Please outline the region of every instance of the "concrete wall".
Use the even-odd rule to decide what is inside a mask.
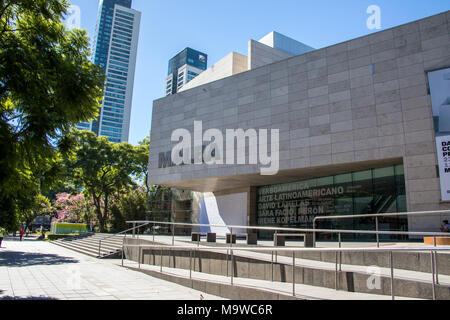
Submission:
[[[224,251],[219,252],[205,251],[193,251],[192,254],[186,251],[167,248],[162,250],[158,249],[142,248],[140,254],[136,247],[126,247],[125,256],[128,260],[139,261],[143,264],[191,270],[216,275],[231,276],[232,271],[235,277],[281,282],[292,282],[292,273],[295,272],[295,282],[303,284],[328,288],[335,288],[335,270],[331,269],[319,268],[312,266],[298,266],[294,267],[289,263],[271,262],[269,251],[266,259],[245,257],[235,254],[232,261],[230,256]],[[390,295],[391,286],[390,277],[380,275],[380,289],[368,289],[367,282],[372,274],[364,272],[344,272],[338,272],[338,288],[343,291]],[[414,279],[398,278],[394,277],[394,289],[397,296],[427,299],[432,299],[432,288],[431,284]],[[351,264],[355,264],[355,260],[359,262],[367,262],[378,267],[388,264],[386,253],[367,253],[368,257],[360,254],[350,253],[344,258]],[[393,261],[407,260],[411,263],[408,269],[414,268],[429,260],[429,256],[416,253],[410,253],[399,256],[398,253],[393,253]],[[449,286],[445,284],[436,286],[436,299],[448,300],[450,296]],[[125,243],[130,244],[153,245],[149,241],[126,238]],[[440,266],[448,265],[447,258]]]
[[[179,91],[180,92],[202,85],[208,83],[236,74],[243,72],[247,70],[247,57],[241,54],[235,52],[231,52],[231,53],[209,68],[201,73],[196,77],[182,87]]]
[[[292,55],[283,51],[274,48],[267,45],[254,40],[249,40],[248,45],[248,70],[254,69],[282,60],[292,57]]]
[[[373,166],[381,166],[387,162],[404,163],[408,211],[448,209],[450,204],[440,202],[440,189],[436,166],[437,162],[430,97],[427,91],[427,71],[450,66],[450,11],[441,14],[277,62],[167,97],[154,101],[151,139],[149,183],[181,187],[201,191],[213,191],[260,185],[305,178],[308,174],[325,175],[331,172],[351,171],[368,162]],[[280,174],[268,178],[260,177],[260,165],[187,165],[178,167],[158,168],[158,153],[172,151],[171,133],[178,128],[185,128],[193,132],[193,120],[203,120],[203,129],[218,128],[224,132],[226,128],[271,128],[280,130]],[[437,231],[443,217],[423,218],[409,218],[410,230]]]
[[[278,49],[291,55],[294,56],[306,53],[311,51],[315,49],[305,44],[274,31],[273,31],[258,41],[259,42],[273,48]]]

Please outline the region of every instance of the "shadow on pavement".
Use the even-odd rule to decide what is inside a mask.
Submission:
[[[38,238],[40,237],[36,236],[32,237],[33,236],[24,237],[22,241],[20,241],[20,237],[15,237],[7,236],[9,237],[5,237],[4,240],[6,242],[10,241],[15,242],[24,242],[33,241],[37,241],[39,240]]]
[[[78,263],[79,260],[69,257],[60,256],[55,254],[35,253],[18,252],[14,251],[8,251],[4,252],[0,251],[0,266],[16,267],[20,267],[38,265],[54,265],[70,263]]]
[[[3,300],[60,300],[52,297],[38,296],[19,297],[3,296],[5,297],[0,297],[0,301]]]

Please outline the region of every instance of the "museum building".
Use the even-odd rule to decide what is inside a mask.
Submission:
[[[247,56],[233,52],[194,79],[181,92],[154,101],[153,109],[148,183],[192,191],[189,210],[173,210],[167,220],[225,225],[242,225],[310,227],[315,216],[323,216],[450,209],[450,182],[447,190],[450,172],[450,153],[446,150],[450,140],[450,11],[321,49],[314,49],[274,31],[259,41],[249,40]],[[440,222],[450,216],[435,215],[426,217],[385,218],[380,221],[380,230],[439,231]],[[261,174],[266,163],[251,161],[251,154],[256,142],[261,150],[261,141],[255,140],[250,131],[264,129],[279,134],[270,136],[267,149],[273,153],[278,151],[277,170],[272,174]],[[214,148],[213,155],[223,160],[227,154],[237,155],[237,161],[198,162],[198,148],[201,156],[213,141],[215,147],[225,145],[207,133],[211,128],[215,133],[241,129],[246,139],[244,145],[228,139],[225,148]],[[320,226],[328,228],[374,229],[374,221],[370,218],[330,221]],[[194,147],[191,154],[173,153],[174,148],[181,140],[172,138],[178,128],[190,132]],[[193,160],[177,166],[174,157],[178,155]],[[227,232],[224,227],[213,231],[221,234]],[[200,136],[201,146],[194,141]],[[201,123],[201,132],[195,124]]]

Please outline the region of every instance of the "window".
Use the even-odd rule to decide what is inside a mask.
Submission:
[[[288,227],[311,228],[314,217],[318,216],[349,215],[396,212],[407,212],[403,165],[391,166],[324,177],[283,184],[260,187],[256,190],[258,194],[257,215],[258,225],[275,225]],[[374,220],[371,216],[351,219],[319,220],[315,226],[319,229],[336,229],[373,230],[375,226]],[[408,231],[407,218],[394,218],[386,217],[379,219],[380,229]],[[353,234],[342,234],[342,238],[361,241],[374,240],[373,235]],[[401,240],[403,236],[399,235],[379,235],[385,240]],[[327,239],[336,239],[336,235],[332,236],[328,234]],[[263,237],[272,235],[260,233]]]

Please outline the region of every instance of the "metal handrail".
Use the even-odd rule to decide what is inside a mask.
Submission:
[[[375,226],[376,230],[374,231],[379,231],[378,217],[393,217],[402,216],[429,215],[433,215],[450,214],[450,210],[435,210],[433,211],[422,211],[412,212],[390,213],[366,214],[349,215],[327,216],[318,216],[313,219],[313,229],[315,229],[317,219],[318,220],[323,220],[344,219],[364,218],[367,217],[375,217]],[[380,244],[379,238],[379,234],[377,234],[377,248]],[[314,232],[313,237],[314,237],[313,242],[315,246],[316,240],[316,235]]]
[[[410,251],[414,252],[419,251],[450,251],[450,246],[437,247],[429,246],[425,246],[423,247],[393,247],[389,248],[383,247],[378,248],[376,247],[359,247],[337,248],[316,248],[294,247],[278,247],[274,249],[270,247],[233,247],[233,251],[260,251],[264,252],[279,251],[284,251],[289,252],[293,251],[298,252],[372,252],[370,251],[379,252],[404,251]],[[172,249],[208,251],[215,250],[230,250],[230,248],[221,246],[219,247],[213,247],[207,246],[203,247],[189,246],[175,246],[143,244],[125,244],[124,247],[136,247]]]
[[[234,247],[232,250],[227,247],[213,247],[173,246],[143,245],[141,244],[135,245],[123,244],[122,253],[126,247],[137,247],[139,251],[139,270],[141,267],[141,254],[142,248],[161,250],[161,255],[160,272],[163,272],[162,254],[164,250],[189,250],[189,276],[192,280],[192,251],[200,251],[227,250],[227,278],[228,276],[228,250],[230,250],[232,264],[231,281],[231,285],[234,285],[233,278],[235,277],[233,264],[234,258],[233,251],[254,251],[272,252],[271,264],[272,268],[272,282],[273,280],[273,251],[279,251],[292,252],[293,259],[292,262],[292,294],[295,298],[295,266],[296,268],[295,252],[336,252],[335,281],[335,289],[338,290],[338,276],[340,268],[338,272],[338,253],[347,252],[389,252],[390,281],[391,295],[392,300],[395,300],[394,287],[394,274],[393,257],[392,253],[397,251],[402,252],[410,252],[429,251],[431,256],[432,293],[433,300],[436,300],[436,284],[438,277],[436,255],[438,251],[450,251],[450,247],[439,248],[433,247],[408,247],[386,248],[299,248],[277,248],[277,250],[265,248]],[[122,267],[123,265],[123,254],[122,256]]]
[[[339,246],[341,246],[341,234],[376,234],[378,239],[379,234],[390,235],[404,235],[427,236],[433,237],[435,239],[440,236],[449,236],[449,233],[437,232],[419,232],[401,231],[357,230],[322,229],[293,228],[277,227],[246,226],[230,225],[199,224],[185,223],[150,221],[128,221],[126,222],[135,224],[139,223],[154,224],[158,224],[178,226],[189,226],[193,227],[202,226],[217,227],[235,229],[260,230],[273,231],[286,231],[313,233],[313,244],[315,247],[315,236],[316,232],[325,233],[339,234]],[[172,234],[172,245],[174,244],[175,232],[173,227]]]
[[[147,223],[137,226],[133,226],[133,228],[130,228],[126,230],[116,233],[112,235],[107,236],[100,239],[99,240],[99,244],[98,255],[100,258],[101,254],[101,245],[102,241],[119,235],[125,233],[125,237],[128,231],[134,231],[134,230],[139,228],[143,226],[149,224]]]

